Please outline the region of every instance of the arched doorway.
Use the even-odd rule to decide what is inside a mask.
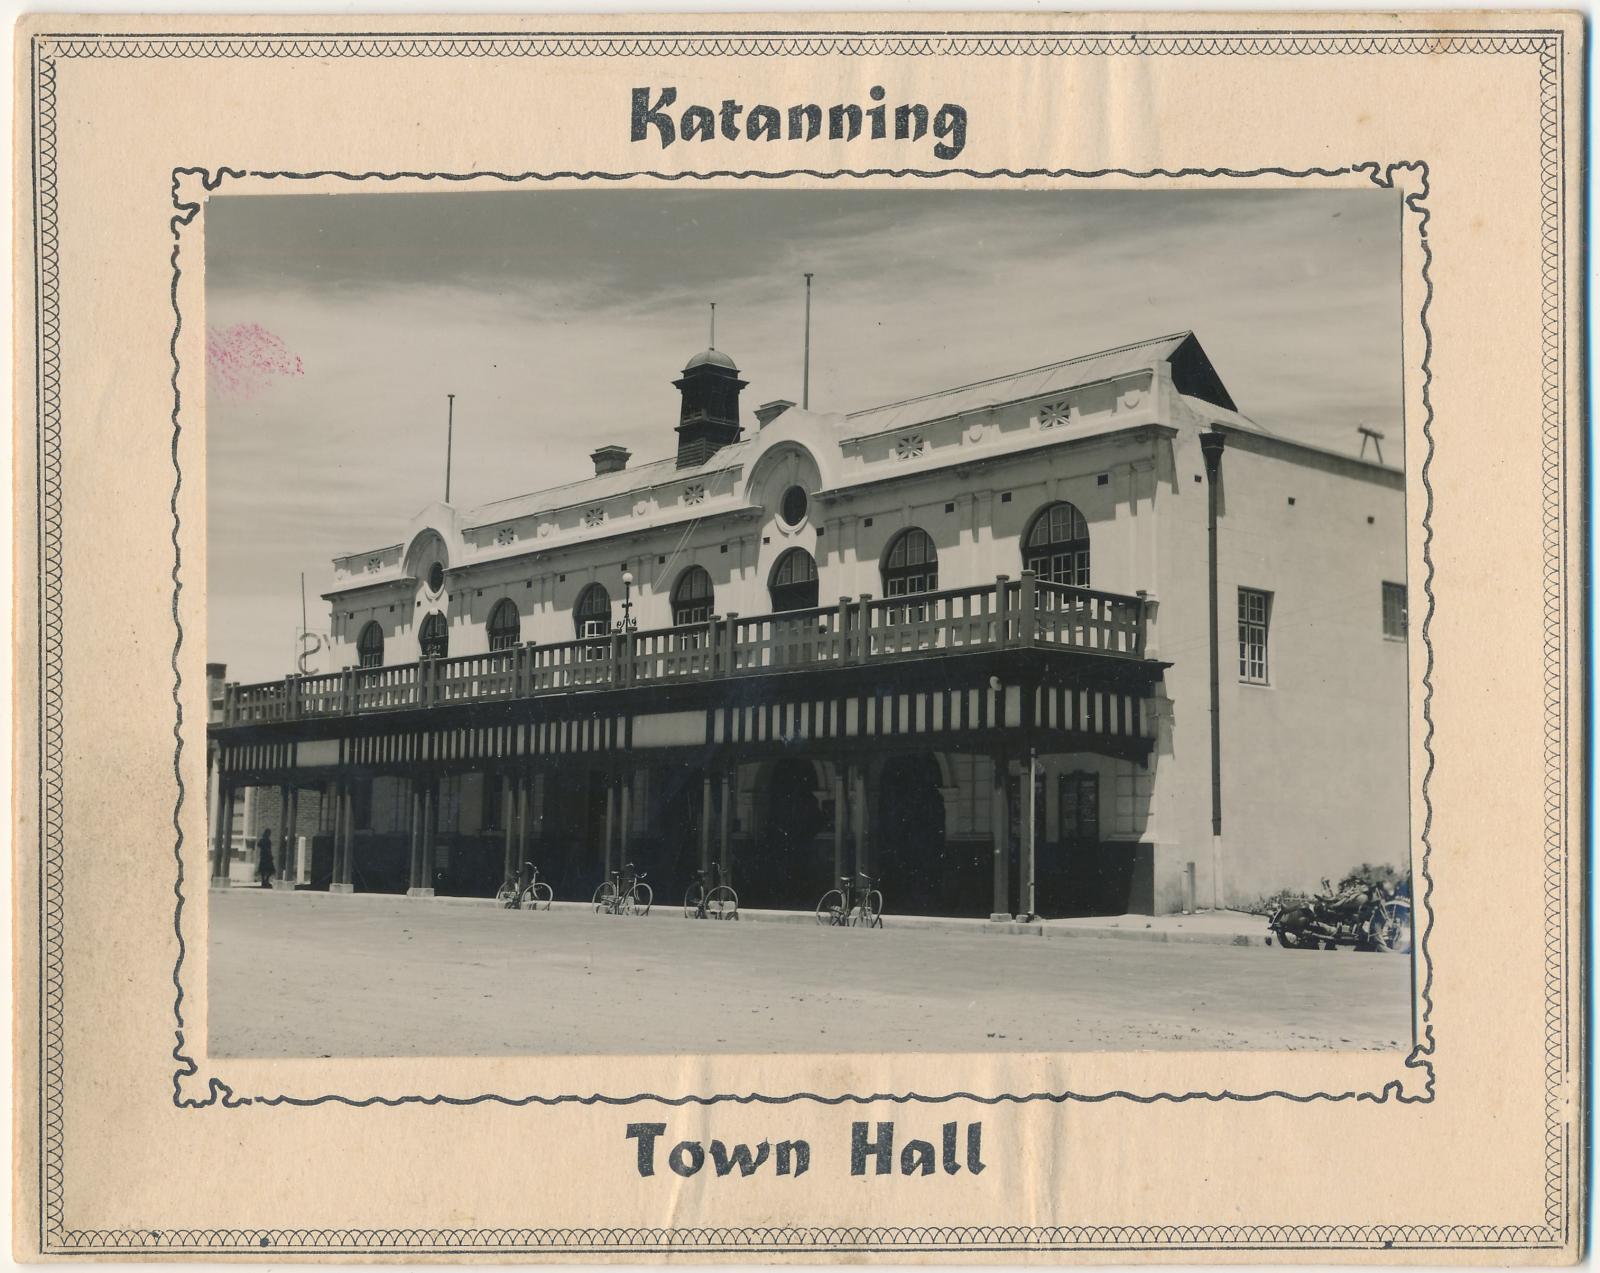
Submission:
[[[817,798],[818,775],[814,763],[794,758],[776,760],[758,776],[757,801],[757,823],[752,843],[735,864],[735,882],[742,905],[783,909],[809,909],[826,890],[831,869],[831,848],[827,866],[819,867],[816,837],[824,831],[825,819]]]
[[[714,592],[712,581],[707,571],[701,566],[693,565],[682,571],[672,591],[671,598],[674,627],[705,623],[712,613]]]
[[[423,659],[442,659],[448,656],[448,626],[444,615],[436,611],[426,616],[419,630],[419,656]]]
[[[1082,514],[1072,503],[1058,502],[1046,506],[1036,514],[1024,538],[1024,568],[1034,571],[1040,580],[1069,586],[1090,587],[1091,561],[1089,530]]]
[[[381,667],[383,663],[385,639],[381,625],[375,621],[369,621],[361,630],[357,643],[358,655],[358,666],[364,669]]]
[[[953,845],[947,840],[942,770],[931,752],[894,755],[885,760],[876,781],[877,798],[871,833],[870,868],[884,894],[886,910],[907,914],[986,916],[990,913],[990,893],[982,868],[981,846]]]
[[[769,581],[769,595],[772,613],[780,613],[818,607],[819,588],[816,564],[811,554],[803,548],[795,547],[783,553],[774,566]]]
[[[508,598],[501,598],[491,611],[487,626],[490,652],[506,651],[514,648],[521,640],[521,617],[517,604]]]

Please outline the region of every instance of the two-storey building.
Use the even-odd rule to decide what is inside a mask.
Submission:
[[[533,860],[561,898],[587,899],[609,868],[632,860],[668,898],[680,895],[697,868],[720,862],[748,906],[810,907],[836,877],[856,869],[880,878],[890,911],[967,915],[1157,912],[1242,901],[1371,862],[1409,861],[1404,485],[1400,470],[1280,437],[1242,416],[1193,333],[1180,333],[843,415],[769,401],[747,417],[739,368],[717,349],[694,356],[679,377],[675,454],[641,465],[617,445],[595,449],[592,478],[471,509],[436,504],[417,514],[392,544],[338,559],[330,602],[334,670],[226,689],[216,742],[223,826],[244,787],[274,788],[283,832],[319,829],[304,876],[330,889],[490,894],[519,861]]]

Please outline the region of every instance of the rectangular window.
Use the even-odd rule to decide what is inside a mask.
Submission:
[[[1238,598],[1239,677],[1242,682],[1267,685],[1269,673],[1268,652],[1268,637],[1270,618],[1271,594],[1264,591],[1239,588]]]
[[[1385,582],[1382,585],[1382,611],[1383,635],[1387,638],[1404,640],[1408,632],[1407,590],[1405,584]]]
[[[1059,841],[1068,844],[1091,844],[1099,841],[1099,798],[1098,775],[1091,772],[1075,772],[1060,775],[1058,791],[1059,801]]]

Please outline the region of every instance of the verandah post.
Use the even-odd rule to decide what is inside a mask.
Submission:
[[[501,780],[502,825],[503,835],[503,875],[506,882],[517,878],[521,868],[520,861],[515,858],[516,845],[515,834],[516,809],[515,786],[510,774],[503,774]]]
[[[515,789],[516,852],[515,863],[515,870],[520,873],[523,863],[529,860],[529,829],[528,824],[530,797],[531,777],[525,773],[519,773],[516,778]]]
[[[845,761],[834,760],[832,781],[834,808],[833,846],[833,876],[835,883],[845,875],[845,844],[848,809],[846,800]]]
[[[991,825],[993,841],[993,904],[990,919],[997,922],[1011,920],[1009,885],[1010,846],[1009,841],[1010,817],[1008,793],[1009,759],[1003,751],[997,751],[991,757]]]
[[[858,875],[869,874],[870,858],[867,825],[867,782],[864,762],[851,765],[851,794],[852,816],[855,846],[855,870]]]
[[[713,816],[713,779],[709,767],[703,774],[702,789],[701,818],[699,832],[699,867],[704,881],[709,885],[711,872],[711,827]]]
[[[212,884],[219,887],[227,887],[231,881],[231,837],[234,808],[234,786],[224,778],[219,785],[219,810],[212,868]]]
[[[1009,575],[999,574],[996,579],[995,598],[996,632],[995,643],[998,648],[1004,648],[1009,642]]]
[[[731,830],[735,767],[724,767],[720,775],[721,799],[719,837],[719,856],[723,883],[732,887]]]
[[[423,823],[422,807],[423,801],[421,782],[414,775],[411,779],[410,847],[410,856],[408,876],[408,895],[414,895],[420,886],[421,878]]]
[[[1038,627],[1036,573],[1030,569],[1026,569],[1021,572],[1020,580],[1019,611],[1019,643],[1023,645],[1032,645],[1036,639]]]

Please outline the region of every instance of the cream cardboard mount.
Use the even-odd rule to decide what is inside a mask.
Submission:
[[[1581,23],[1569,14],[826,16],[491,19],[27,18],[17,39],[16,1225],[18,1258],[951,1260],[1572,1262],[1584,1235],[1582,848]]]

